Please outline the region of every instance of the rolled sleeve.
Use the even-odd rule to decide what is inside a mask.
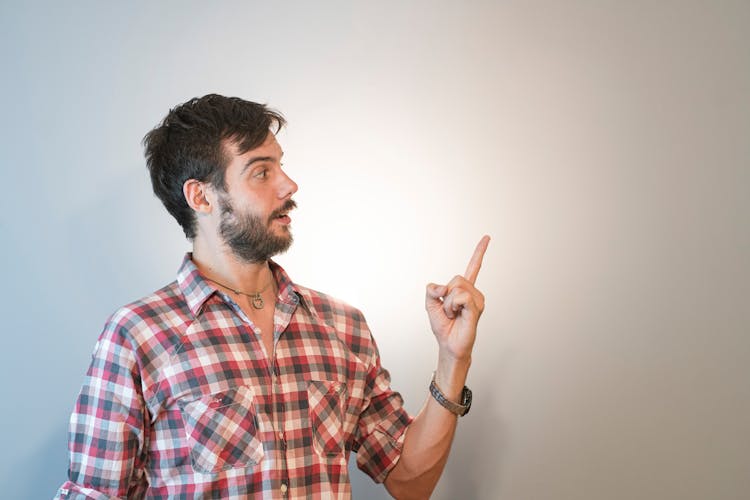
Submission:
[[[375,365],[371,371],[372,377],[368,380],[368,384],[371,388],[371,396],[369,404],[360,415],[356,438],[357,464],[359,468],[379,483],[383,482],[391,469],[395,466],[400,457],[406,430],[412,419],[403,407],[403,400],[400,394],[390,389],[390,376],[387,370],[381,367],[377,356]]]

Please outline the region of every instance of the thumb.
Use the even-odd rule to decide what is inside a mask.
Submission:
[[[439,308],[442,307],[442,298],[448,291],[448,287],[445,285],[438,285],[433,283],[429,283],[426,287],[426,291],[425,304],[427,309]]]

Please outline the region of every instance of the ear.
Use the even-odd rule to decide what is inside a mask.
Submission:
[[[183,185],[183,193],[187,203],[195,212],[207,214],[212,211],[211,195],[210,194],[206,183],[193,179],[188,179]]]

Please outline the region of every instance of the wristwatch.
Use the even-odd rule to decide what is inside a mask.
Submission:
[[[438,403],[451,412],[459,416],[464,416],[469,412],[472,401],[472,392],[468,387],[464,386],[462,390],[460,403],[456,403],[448,400],[440,390],[435,382],[435,376],[433,373],[433,377],[429,387],[430,393]]]

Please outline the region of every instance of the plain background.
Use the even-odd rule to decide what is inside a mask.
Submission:
[[[49,498],[66,477],[66,423],[101,326],[114,309],[171,281],[189,244],[151,192],[139,141],[171,107],[196,95],[217,92],[267,103],[286,114],[290,127],[280,135],[287,170],[300,186],[293,226],[297,243],[279,260],[297,281],[340,297],[365,311],[387,367],[412,412],[425,400],[437,350],[423,311],[424,284],[462,273],[476,241],[486,232],[493,237],[478,283],[487,298],[469,381],[475,400],[471,413],[461,421],[450,460],[435,499],[570,500],[627,499],[734,500],[750,496],[750,23],[748,1],[532,1],[315,2],[1,2],[0,41],[2,103],[0,226],[3,271],[1,360],[3,446],[0,455],[0,489],[4,498]],[[357,471],[352,478],[355,498],[383,498],[385,492]]]

